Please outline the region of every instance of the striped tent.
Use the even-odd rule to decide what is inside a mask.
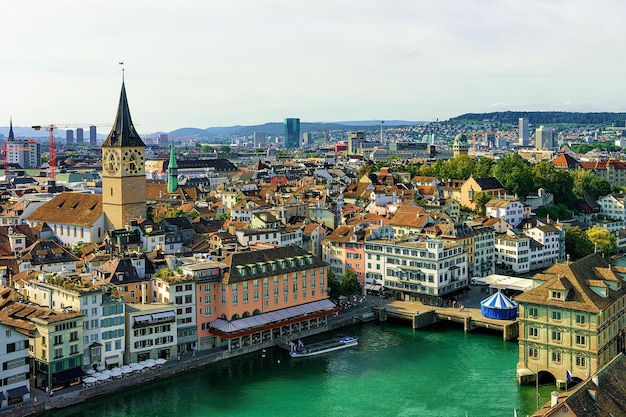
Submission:
[[[512,320],[516,318],[517,314],[517,303],[511,300],[499,291],[481,302],[481,312],[484,317],[501,320]]]

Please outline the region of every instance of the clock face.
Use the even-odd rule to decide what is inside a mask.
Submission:
[[[111,175],[118,174],[120,167],[120,158],[117,152],[110,150],[106,150],[103,156],[103,170],[107,173]]]
[[[122,157],[122,161],[123,167],[125,172],[133,175],[138,174],[143,172],[144,163],[144,159],[143,155],[141,151],[137,149],[132,149],[125,151]]]

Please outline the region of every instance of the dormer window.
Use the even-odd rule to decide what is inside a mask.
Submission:
[[[557,300],[561,301],[564,300],[565,297],[564,296],[563,291],[553,290],[551,290],[551,297],[549,297],[553,300]]]

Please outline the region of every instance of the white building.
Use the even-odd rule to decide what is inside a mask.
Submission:
[[[260,244],[270,244],[286,246],[293,245],[302,246],[302,229],[300,228],[287,229],[279,228],[272,228],[268,229],[249,229],[237,230],[235,233],[239,245],[246,247],[251,245]]]
[[[507,223],[511,224],[515,229],[525,217],[524,208],[524,204],[517,200],[501,199],[491,199],[485,206],[486,215],[493,218],[503,218]]]
[[[29,337],[7,326],[0,324],[0,363],[0,410],[10,405],[20,403],[30,398],[29,363]]]
[[[622,227],[626,227],[626,194],[611,194],[599,198],[597,202],[601,207],[600,215],[605,216],[609,218],[621,221]]]
[[[34,140],[27,140],[11,139],[10,136],[6,143],[7,158],[10,165],[18,165],[24,169],[29,169],[38,168],[41,164],[41,147],[39,143]]]
[[[168,304],[158,304],[128,304],[126,308],[126,338],[125,363],[139,362],[143,360],[160,358],[169,359],[171,355],[177,355],[177,333],[175,307]]]
[[[154,302],[169,304],[174,304],[176,309],[177,345],[177,352],[183,352],[193,350],[197,350],[197,343],[198,339],[196,315],[196,296],[195,279],[194,275],[175,275],[165,278],[157,277],[153,278],[152,284],[153,290],[156,295],[153,299]]]
[[[423,241],[400,241],[373,240],[365,242],[366,284],[382,284],[388,290],[408,301],[425,299],[433,303],[438,303],[442,297],[451,297],[468,286],[468,266],[467,255],[464,251],[462,244],[438,239],[430,239]]]
[[[543,125],[536,129],[535,136],[535,147],[538,149],[553,149],[557,147],[556,139],[554,135],[554,130],[551,128],[543,126]]]

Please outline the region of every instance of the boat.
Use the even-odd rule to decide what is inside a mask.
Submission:
[[[306,357],[318,355],[358,345],[358,341],[356,338],[349,336],[345,336],[337,338],[331,339],[324,341],[296,347],[290,352],[290,356],[295,358],[302,357]]]

